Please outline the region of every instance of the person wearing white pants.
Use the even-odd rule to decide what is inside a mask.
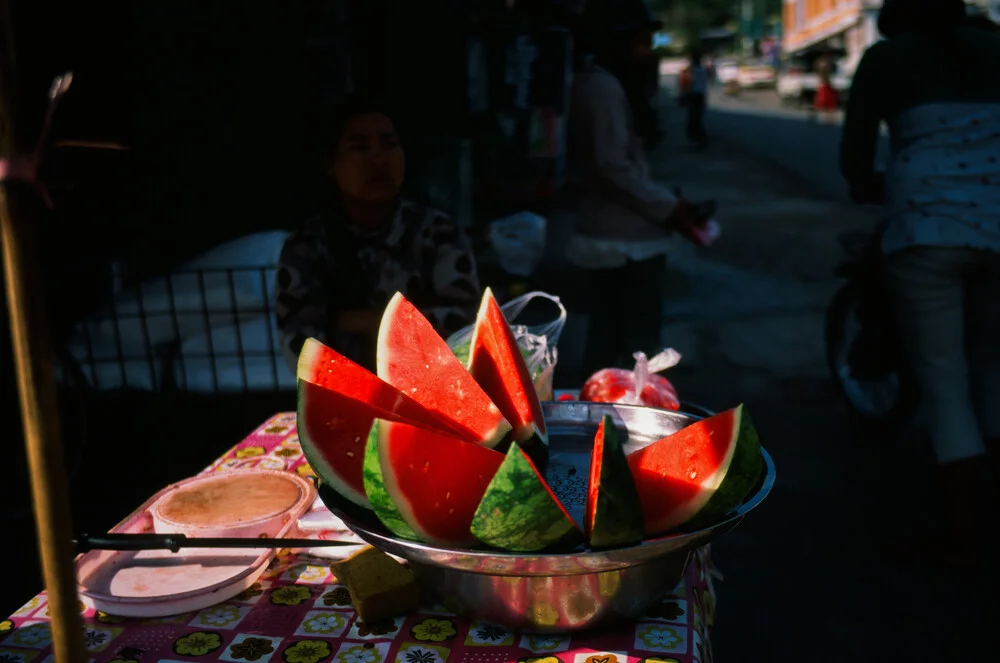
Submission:
[[[885,0],[878,26],[887,39],[869,48],[858,67],[848,101],[841,147],[841,167],[856,199],[864,199],[877,180],[873,165],[880,122],[887,122],[891,136],[891,159],[884,180],[885,230],[881,242],[888,288],[906,359],[919,386],[930,440],[937,459],[938,499],[945,511],[942,531],[931,534],[920,548],[938,561],[967,565],[985,556],[977,538],[987,514],[981,480],[989,475],[987,449],[1000,464],[1000,36],[967,25],[963,0]]]

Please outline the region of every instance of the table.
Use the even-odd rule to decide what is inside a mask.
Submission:
[[[234,599],[194,613],[159,619],[125,619],[84,608],[85,642],[91,663],[178,663],[183,661],[277,663],[604,663],[710,663],[712,656],[709,636],[716,608],[712,578],[717,576],[707,546],[694,554],[684,579],[669,597],[638,622],[615,630],[560,636],[520,633],[458,617],[441,606],[427,606],[416,615],[369,624],[359,622],[345,587],[330,573],[328,560],[280,550],[261,580]],[[282,469],[312,477],[311,468],[304,462],[296,433],[294,412],[275,415],[202,472],[251,471],[255,468]],[[0,624],[0,663],[53,663],[45,593],[41,593]]]

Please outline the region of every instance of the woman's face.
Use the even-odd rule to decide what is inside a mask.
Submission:
[[[336,150],[330,173],[342,194],[351,198],[371,203],[387,202],[396,198],[400,192],[405,171],[405,157],[392,120],[382,113],[373,112],[354,116],[347,124]]]

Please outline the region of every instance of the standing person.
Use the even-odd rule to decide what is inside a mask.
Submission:
[[[832,84],[832,79],[834,64],[829,56],[823,56],[818,61],[816,67],[819,82],[814,99],[813,110],[823,119],[829,119],[839,107],[839,96]]]
[[[401,292],[446,336],[473,322],[481,293],[474,256],[465,234],[444,214],[400,197],[405,171],[405,153],[391,114],[378,100],[358,97],[347,100],[333,121],[332,137],[324,165],[332,188],[329,204],[322,214],[309,219],[286,239],[279,261],[276,292],[277,324],[286,361],[294,372],[298,355],[307,337],[315,337],[355,361],[373,370],[375,340],[385,305],[396,292]]]
[[[631,353],[641,350],[651,354],[660,350],[663,286],[672,230],[700,222],[699,210],[650,178],[646,152],[658,139],[653,81],[648,75],[653,32],[660,27],[641,0],[610,0],[587,3],[579,44],[589,54],[581,59],[573,80],[567,131],[567,182],[562,200],[563,210],[575,220],[567,254],[567,260],[587,273],[588,294],[592,307],[584,362],[587,372],[611,366],[632,366]]]
[[[707,106],[708,80],[708,73],[706,68],[702,63],[702,54],[698,49],[694,49],[691,53],[689,65],[682,74],[682,102],[687,110],[686,136],[689,142],[702,149],[707,147],[708,139],[704,124],[704,117]]]
[[[943,522],[918,549],[940,561],[965,564],[977,561],[979,528],[990,521],[980,493],[988,452],[1000,463],[1000,171],[1000,36],[966,26],[963,0],[886,0],[879,16],[879,29],[887,39],[869,48],[858,65],[848,102],[841,148],[841,168],[856,201],[868,199],[883,185],[873,167],[880,122],[887,122],[891,135],[891,159],[884,181],[885,224],[881,241],[887,281],[906,359],[920,387],[930,440],[937,459],[938,500],[944,507]]]

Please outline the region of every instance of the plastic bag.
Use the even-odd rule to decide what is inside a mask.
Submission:
[[[634,370],[611,368],[599,370],[587,380],[580,392],[580,401],[618,403],[674,410],[679,410],[680,404],[676,390],[667,379],[656,374],[678,364],[681,358],[680,354],[672,349],[666,349],[652,358],[647,358],[641,351],[633,354],[636,361]]]
[[[543,292],[531,292],[517,297],[500,308],[511,327],[525,360],[540,399],[544,401],[553,400],[553,375],[557,360],[557,345],[559,337],[565,324],[567,313],[559,298]],[[532,326],[527,326],[514,324],[516,319],[524,310],[529,302],[537,298],[544,298],[554,303],[558,308],[558,317],[548,323]],[[448,345],[466,367],[468,363],[473,327],[471,325],[455,333],[447,339]]]
[[[545,218],[529,212],[522,212],[493,222],[490,226],[489,237],[502,269],[509,274],[526,278],[532,274],[544,255],[547,223]]]

